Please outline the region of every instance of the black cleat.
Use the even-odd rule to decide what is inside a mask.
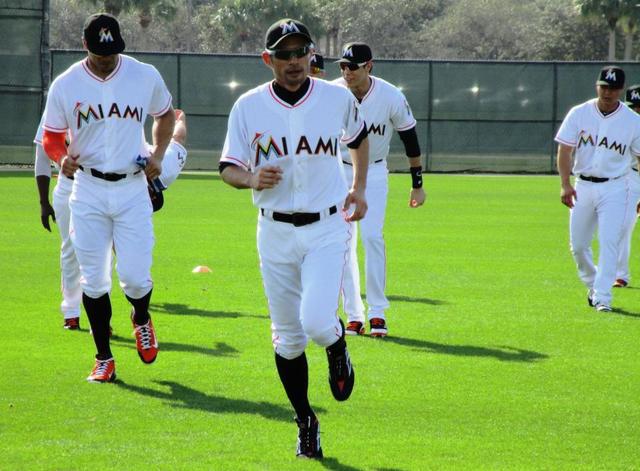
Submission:
[[[334,398],[339,401],[345,401],[350,397],[354,385],[355,375],[353,367],[351,363],[349,354],[343,337],[334,345],[327,349],[327,354],[329,370],[329,384]]]
[[[320,434],[319,423],[317,419],[307,416],[302,420],[295,418],[297,424],[299,429],[298,434],[296,456],[301,458],[316,459],[323,459],[323,453],[320,444]]]
[[[587,295],[587,300],[588,304],[590,307],[594,307],[594,303],[593,299],[594,291],[593,289],[589,289]]]

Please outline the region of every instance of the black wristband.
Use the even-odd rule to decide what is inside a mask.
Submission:
[[[423,184],[422,175],[422,168],[423,167],[420,166],[416,167],[411,167],[410,169],[412,180],[412,188],[417,189],[422,188]]]

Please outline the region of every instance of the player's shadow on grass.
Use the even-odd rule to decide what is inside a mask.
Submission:
[[[153,304],[149,307],[152,312],[156,312],[160,314],[168,314],[182,316],[193,316],[211,318],[237,318],[244,317],[264,319],[268,319],[268,315],[262,315],[252,314],[230,311],[211,311],[193,308],[187,305],[178,303],[161,303],[157,304]]]
[[[549,358],[548,355],[534,351],[521,349],[507,346],[500,346],[496,348],[468,345],[451,345],[394,336],[388,336],[383,339],[383,341],[397,344],[433,353],[461,356],[469,356],[494,358],[501,361],[514,362],[533,362]]]
[[[327,457],[325,456],[319,463],[327,469],[335,471],[362,471],[362,468],[357,468],[349,465],[341,464],[337,458],[331,457]]]
[[[162,400],[168,401],[171,407],[189,409],[221,414],[250,414],[262,416],[267,419],[288,422],[292,422],[292,411],[288,408],[264,401],[252,401],[215,395],[210,395],[172,381],[153,381],[158,385],[168,388],[168,392],[158,390],[145,387],[128,384],[120,380],[116,380],[115,384],[121,388],[142,395]],[[314,408],[322,412],[327,412],[321,408]]]
[[[210,348],[174,342],[167,342],[160,340],[159,343],[159,351],[167,351],[195,353],[212,356],[223,357],[228,357],[235,356],[239,353],[237,349],[223,342],[218,342],[214,343],[214,348]],[[135,343],[135,339],[131,338],[126,338],[118,336],[113,336],[111,339],[112,343],[121,346],[125,346],[132,349],[136,348]]]
[[[627,311],[619,308],[612,308],[612,313],[613,313],[625,316],[637,318],[640,318],[640,313],[636,313]]]
[[[405,302],[418,303],[430,305],[442,305],[449,304],[445,301],[434,299],[415,297],[406,296],[402,295],[390,295],[386,297],[390,301],[396,301]]]

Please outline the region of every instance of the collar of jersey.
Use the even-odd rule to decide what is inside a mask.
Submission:
[[[597,98],[594,102],[594,106],[599,116],[605,119],[609,118],[613,116],[619,112],[623,105],[619,100],[617,109],[610,113],[606,115],[603,114],[599,109],[597,105]]]
[[[90,69],[88,65],[88,58],[83,61],[82,65],[87,74],[92,78],[100,82],[106,82],[113,78],[117,74],[121,67],[123,60],[120,54],[118,57],[118,63],[113,71],[107,77],[103,79],[94,74]]]
[[[279,104],[287,108],[294,108],[302,105],[310,96],[315,85],[315,79],[310,77],[310,85],[308,90],[306,94],[297,102],[293,105],[291,105],[282,100],[278,97],[273,89],[273,83],[269,83],[269,92],[273,99]]]
[[[369,89],[367,92],[360,101],[360,103],[364,102],[372,93],[376,83],[375,77],[371,76],[370,77],[371,82],[370,85]]]

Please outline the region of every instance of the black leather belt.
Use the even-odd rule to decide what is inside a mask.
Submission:
[[[631,171],[638,172],[638,169],[636,168],[632,168],[634,167],[630,168],[633,170]]]
[[[347,165],[352,166],[353,164],[349,162],[343,160],[343,163]],[[385,159],[380,159],[373,162],[375,164],[382,162]]]
[[[582,180],[591,182],[595,183],[599,183],[606,182],[610,180],[610,178],[605,178],[595,177],[589,176],[579,175],[579,178]]]
[[[296,227],[303,226],[314,223],[321,219],[321,213],[288,213],[272,212],[271,217],[274,221],[292,224]],[[328,209],[330,215],[337,213],[337,207],[334,205]],[[262,215],[265,216],[265,211],[262,207],[260,210]]]
[[[127,177],[130,174],[124,174],[114,173],[110,172],[104,173],[92,168],[86,169],[91,175],[97,178],[102,179],[106,181],[113,182],[119,181]],[[141,172],[143,170],[138,170],[131,175],[135,175]],[[77,167],[84,172],[86,170],[81,166]]]

